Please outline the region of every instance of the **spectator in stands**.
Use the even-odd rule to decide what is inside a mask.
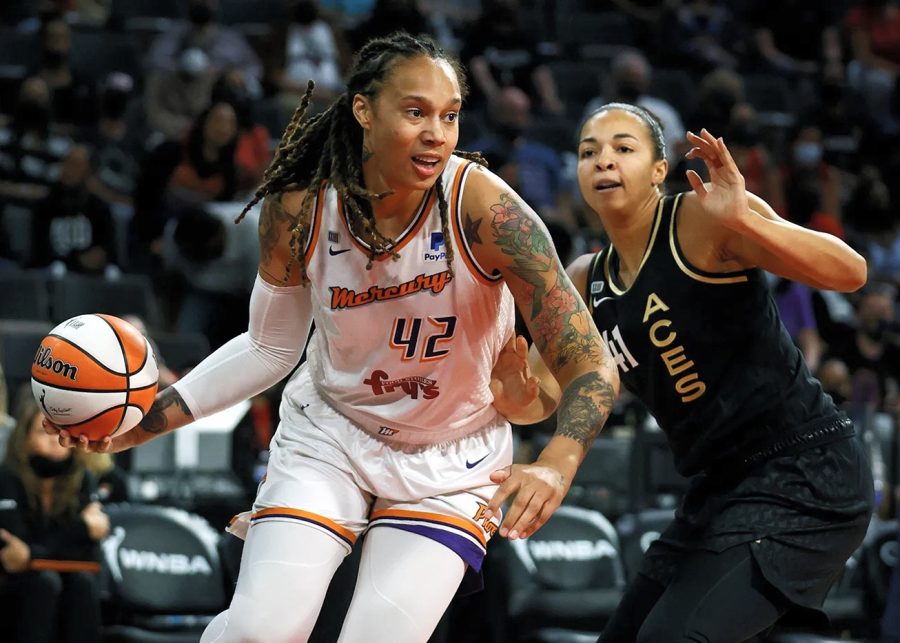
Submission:
[[[233,199],[237,184],[237,170],[235,162],[235,150],[238,132],[236,115],[232,106],[224,101],[214,104],[198,117],[184,142],[167,141],[161,144],[147,155],[142,164],[135,191],[135,214],[131,231],[132,263],[142,264],[151,270],[162,251],[162,235],[166,222],[177,217],[183,212],[204,203]]]
[[[45,81],[38,77],[30,77],[22,83],[11,120],[6,127],[0,128],[0,194],[7,202],[30,206],[47,195],[50,186],[58,179],[61,161],[71,144],[71,139],[61,135],[53,125],[50,91]]]
[[[739,64],[739,59],[732,49],[737,40],[738,30],[734,22],[731,12],[725,3],[715,0],[685,0],[687,1],[665,3],[663,19],[666,28],[660,30],[662,38],[661,47],[667,57],[671,54],[677,56],[668,63],[673,66],[683,66],[695,72],[704,73],[720,67],[735,69]]]
[[[529,129],[531,122],[531,101],[525,92],[513,86],[501,89],[490,110],[490,126],[487,135],[473,142],[471,147],[480,151],[488,161],[489,165],[527,201],[546,222],[563,216],[561,202],[561,158],[552,148],[529,138]]]
[[[858,172],[858,181],[846,209],[846,223],[848,228],[852,227],[853,241],[867,257],[870,263],[870,274],[874,278],[900,286],[900,231],[893,203],[893,196],[879,168],[867,163]]]
[[[802,283],[784,278],[780,278],[774,285],[773,294],[779,314],[785,327],[792,339],[799,349],[811,373],[815,373],[818,369],[824,348],[822,340],[819,334],[813,308],[812,293],[809,287]]]
[[[244,73],[246,78],[258,83],[262,76],[262,66],[257,56],[241,33],[217,22],[218,0],[188,0],[188,20],[179,22],[159,36],[153,42],[148,55],[147,66],[150,72],[176,72],[183,67],[183,51],[188,50],[200,50],[205,54],[209,69],[214,76],[229,68],[238,68]]]
[[[127,73],[113,72],[103,81],[99,94],[99,118],[83,130],[80,139],[91,148],[94,171],[89,182],[90,191],[111,206],[125,206],[131,211],[133,194],[141,157],[145,154],[145,133],[142,128],[126,119],[126,112],[130,102],[134,97],[134,80]]]
[[[746,19],[754,27],[753,42],[762,70],[792,75],[796,78],[809,78],[821,72],[823,68],[841,61],[842,51],[839,35],[836,27],[837,17],[828,3],[810,3],[803,0],[759,0],[747,5]],[[811,37],[799,37],[803,34]]]
[[[80,273],[103,274],[116,265],[116,256],[112,216],[108,205],[91,193],[88,187],[92,173],[90,153],[87,147],[75,144],[69,151],[62,163],[59,182],[52,187],[47,197],[36,205],[33,215],[32,249],[30,253],[32,266],[43,267],[58,263],[62,269]]]
[[[470,70],[473,82],[472,105],[477,108],[484,107],[498,96],[501,88],[508,86],[516,86],[528,94],[541,112],[554,115],[562,115],[566,109],[559,97],[550,69],[543,62],[537,50],[537,40],[523,25],[517,0],[484,0],[481,16],[469,27],[469,36],[463,47],[461,54],[462,61]]]
[[[883,129],[895,134],[900,123],[891,105],[892,99],[897,93],[897,81],[900,76],[900,8],[897,3],[889,0],[869,0],[851,6],[844,19],[844,24],[850,34],[852,59],[847,67],[848,79],[852,87],[861,93],[867,111]]]
[[[291,19],[280,31],[276,26],[276,38],[281,47],[274,48],[272,69],[268,71],[266,80],[278,91],[291,94],[294,102],[305,92],[308,80],[316,82],[316,93],[321,103],[328,104],[343,87],[343,83],[337,38],[330,24],[321,17],[318,5],[314,0],[298,0],[292,8]]]
[[[730,126],[735,107],[745,102],[745,88],[742,76],[733,70],[720,68],[705,75],[700,82],[695,108],[693,113],[686,117],[687,127],[693,131],[698,131],[701,127],[705,127],[711,131],[727,132]]]
[[[613,58],[610,64],[609,87],[604,95],[593,98],[587,105],[584,112],[585,117],[593,112],[604,103],[620,101],[639,105],[654,114],[662,122],[669,162],[674,167],[680,162],[686,147],[684,135],[686,130],[679,112],[667,100],[648,94],[652,89],[652,67],[644,54],[636,50],[630,49],[622,52]]]
[[[746,189],[767,201],[778,214],[784,214],[784,195],[779,168],[772,153],[762,139],[756,110],[749,103],[739,103],[733,108],[726,135],[732,155],[744,178]]]
[[[852,382],[848,366],[842,361],[835,358],[830,358],[823,361],[816,374],[822,385],[824,391],[830,395],[836,406],[843,409],[847,408],[852,396]]]
[[[900,409],[900,332],[896,321],[897,289],[888,284],[873,281],[864,290],[856,306],[856,322],[854,327],[845,326],[837,332],[830,345],[828,355],[842,360],[848,367],[852,375],[856,395],[864,394],[866,399],[854,401],[870,402],[875,409],[895,412]]]
[[[60,641],[99,642],[101,621],[98,575],[100,570],[98,544],[109,532],[109,520],[96,498],[96,482],[84,467],[84,455],[62,447],[41,428],[43,416],[28,387],[18,396],[17,423],[9,442],[4,462],[0,469],[0,546],[0,595],[4,604],[13,606],[15,643],[49,643]]]
[[[349,44],[353,50],[358,50],[368,38],[385,37],[396,31],[404,31],[412,35],[433,35],[433,30],[428,17],[422,9],[418,0],[376,0],[370,15],[348,33]]]
[[[130,500],[130,495],[128,487],[128,480],[126,472],[116,465],[113,454],[105,453],[88,453],[83,457],[85,468],[97,481],[97,498],[99,502],[106,504],[111,503],[126,502]]]
[[[237,173],[237,192],[246,192],[256,188],[271,160],[272,155],[271,150],[272,144],[270,134],[267,128],[254,119],[254,100],[250,93],[242,73],[236,69],[225,71],[217,80],[212,89],[212,103],[222,102],[230,104],[235,112],[238,129],[238,134],[235,152],[235,162]]]
[[[89,121],[93,117],[92,108],[94,103],[92,88],[88,81],[79,77],[69,64],[69,56],[71,49],[71,32],[67,23],[61,18],[53,18],[46,21],[41,27],[40,35],[41,47],[41,56],[38,68],[32,74],[44,79],[51,93],[51,100],[54,120],[58,123],[73,126],[80,125]]]
[[[145,92],[145,106],[148,125],[152,131],[161,133],[167,140],[181,141],[187,133],[191,124],[210,104],[212,87],[217,77],[216,71],[210,63],[208,55],[201,48],[191,47],[182,50],[179,54],[177,69],[171,70],[152,70],[148,74]]]

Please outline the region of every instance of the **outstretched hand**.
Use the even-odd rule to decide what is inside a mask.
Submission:
[[[486,517],[500,515],[500,506],[513,495],[514,499],[502,521],[499,531],[500,535],[511,540],[528,537],[537,531],[552,515],[562,502],[568,490],[569,485],[564,477],[555,467],[546,465],[538,461],[533,464],[525,465],[514,464],[493,472],[490,477],[492,482],[500,485],[491,499],[485,512]]]
[[[701,207],[721,220],[723,224],[731,228],[738,228],[746,217],[751,214],[743,176],[721,137],[715,138],[705,127],[698,135],[688,131],[687,138],[693,147],[685,154],[688,159],[701,158],[706,165],[710,178],[709,184],[705,184],[695,170],[688,170],[686,174],[689,182],[700,201]]]
[[[517,413],[530,404],[538,397],[540,380],[532,375],[528,363],[528,344],[523,336],[514,336],[504,345],[491,373],[490,389],[493,395],[495,408],[507,418],[515,417]]]

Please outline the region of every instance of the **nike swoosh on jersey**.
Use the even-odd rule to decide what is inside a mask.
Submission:
[[[614,299],[611,297],[604,297],[600,298],[592,298],[592,307],[596,308],[598,305],[604,301]]]
[[[472,462],[466,461],[466,468],[468,469],[472,469],[484,460],[491,454],[489,453],[474,462]]]
[[[336,256],[346,252],[350,251],[351,248],[341,249],[336,250],[332,247],[334,246],[329,246],[329,254],[332,256]]]

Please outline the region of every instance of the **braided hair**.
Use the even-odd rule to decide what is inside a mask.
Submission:
[[[311,213],[316,187],[327,180],[345,204],[352,233],[368,242],[370,270],[377,255],[388,253],[396,260],[399,255],[391,249],[393,240],[377,231],[370,201],[387,197],[391,192],[374,193],[363,187],[362,164],[363,132],[352,112],[353,97],[357,94],[372,98],[377,96],[385,79],[396,62],[422,56],[447,62],[454,69],[463,97],[467,90],[464,71],[459,63],[426,37],[414,37],[404,32],[395,32],[389,36],[368,41],[357,54],[350,71],[346,91],[323,112],[304,120],[315,84],[310,80],[300,104],[293,114],[275,151],[273,159],[252,199],[237,218],[238,223],[259,200],[270,195],[276,196],[288,190],[306,189],[297,220],[291,231],[290,246],[291,258],[286,269],[285,281],[289,277],[291,265],[297,259],[301,273],[301,283],[308,284],[305,263],[300,255],[300,240],[308,237],[311,223]],[[442,176],[435,184],[449,268],[452,274],[453,249],[450,242],[448,205],[444,194]],[[486,165],[480,154],[455,151],[456,155]]]

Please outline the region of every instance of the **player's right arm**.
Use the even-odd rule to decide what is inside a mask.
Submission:
[[[312,321],[312,307],[309,287],[303,286],[296,262],[303,260],[303,241],[299,242],[298,258],[291,260],[290,239],[306,192],[295,191],[269,196],[264,199],[259,220],[260,260],[257,279],[251,295],[248,331],[234,338],[210,355],[184,377],[158,393],[149,412],[133,430],[97,443],[89,443],[83,435],[76,439],[63,430],[59,430],[60,442],[65,446],[77,446],[86,450],[117,452],[131,448],[256,395],[283,379],[296,365],[302,354]],[[44,422],[48,431],[59,429]],[[293,262],[292,270],[288,274],[288,266]]]
[[[494,406],[514,424],[529,425],[546,419],[558,408],[563,392],[553,373],[545,362],[536,343],[525,353],[521,347],[525,342],[524,337],[518,336],[515,345],[511,342],[505,347],[492,372],[492,392],[494,396]],[[575,259],[566,269],[569,278],[583,300],[587,301],[586,283],[589,270],[595,254],[586,254]]]

